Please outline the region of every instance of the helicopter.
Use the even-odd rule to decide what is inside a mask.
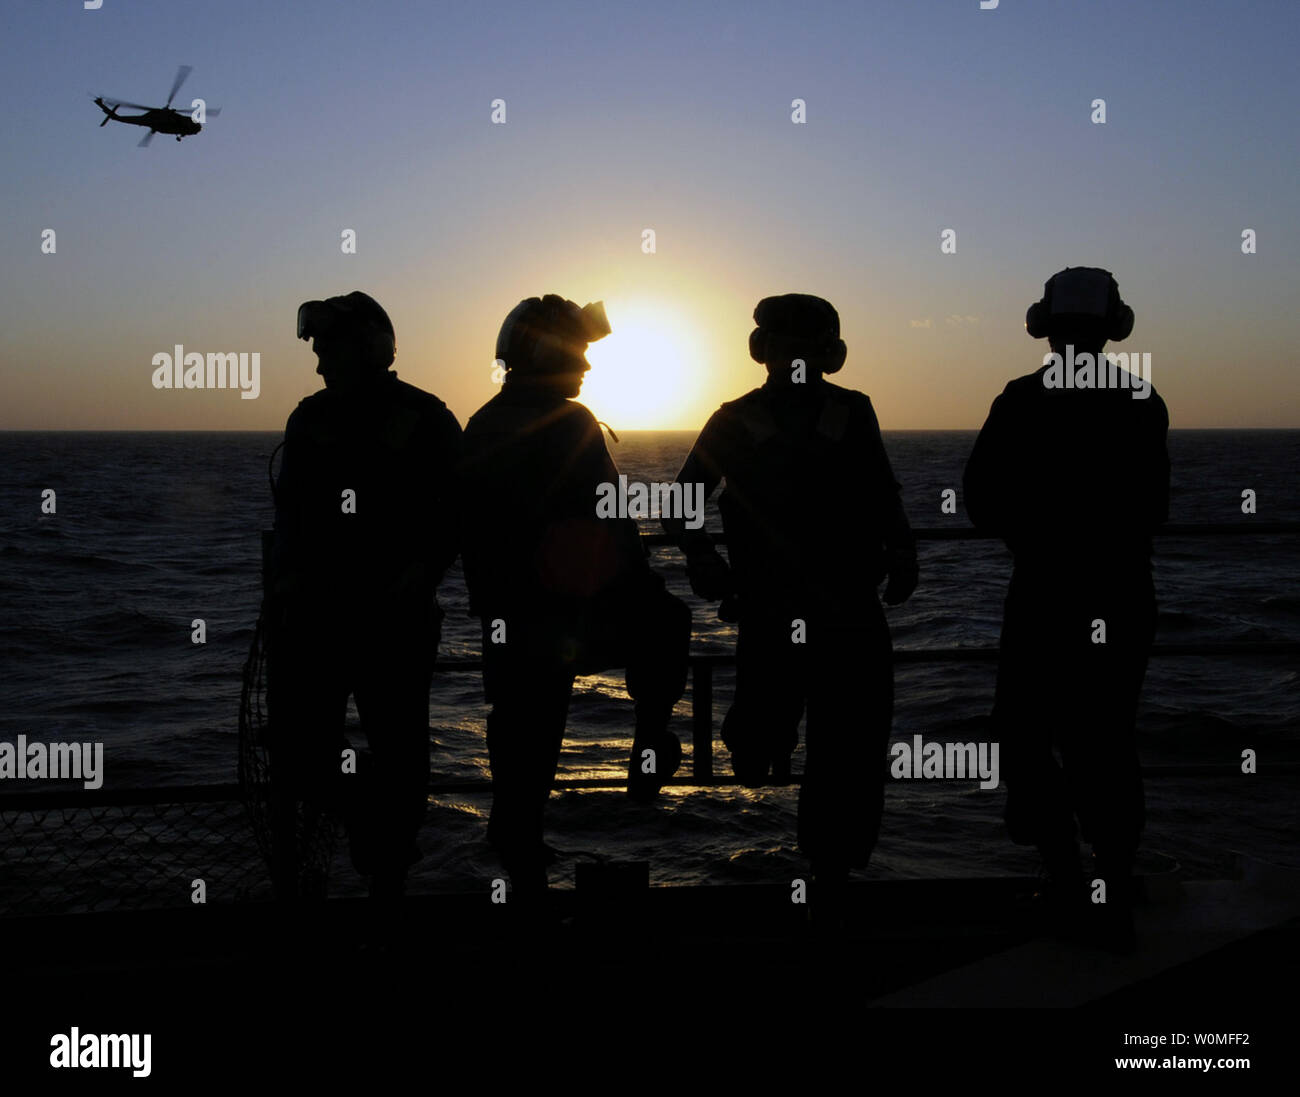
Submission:
[[[183,65],[179,68],[165,106],[161,108],[150,107],[130,102],[102,97],[94,97],[94,101],[106,115],[100,124],[101,128],[110,121],[149,127],[149,132],[142,138],[137,147],[147,147],[156,133],[174,134],[177,141],[181,141],[183,137],[199,133],[203,125],[193,120],[189,112],[172,108],[171,104],[177,92],[192,70],[192,66]],[[123,107],[146,111],[143,115],[121,116],[116,112]],[[218,116],[221,108],[205,108],[205,116]]]

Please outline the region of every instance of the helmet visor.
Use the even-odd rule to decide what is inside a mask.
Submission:
[[[299,306],[297,317],[297,339],[309,339],[319,331],[324,310],[324,301],[308,301]]]

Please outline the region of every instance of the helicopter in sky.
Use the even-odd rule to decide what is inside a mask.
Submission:
[[[192,70],[192,66],[184,65],[179,68],[165,106],[159,108],[103,97],[94,97],[94,101],[105,114],[101,127],[112,121],[148,127],[149,131],[138,143],[138,147],[147,147],[156,133],[171,134],[179,141],[184,137],[199,133],[202,127],[201,123],[193,119],[192,112],[171,108],[172,100]],[[146,111],[143,115],[125,116],[120,115],[116,112],[122,107]],[[201,116],[205,118],[218,116],[220,108],[205,108]]]

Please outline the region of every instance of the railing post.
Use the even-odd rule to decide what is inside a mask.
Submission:
[[[711,781],[713,776],[712,757],[712,664],[702,661],[693,661],[692,698],[693,738],[692,771],[695,779],[701,781]]]

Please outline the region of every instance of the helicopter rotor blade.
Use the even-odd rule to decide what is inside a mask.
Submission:
[[[148,147],[155,134],[156,131],[151,130],[138,142],[137,147],[141,148]]]
[[[187,65],[183,65],[178,68],[178,72],[170,93],[166,102],[166,109],[170,109],[173,98],[192,70],[192,66]]]
[[[128,108],[148,111],[158,109],[153,107],[140,104],[101,96],[102,101],[111,108],[124,107]]]
[[[215,117],[220,115],[222,108],[218,107],[216,108],[207,108],[205,113],[207,117]]]

